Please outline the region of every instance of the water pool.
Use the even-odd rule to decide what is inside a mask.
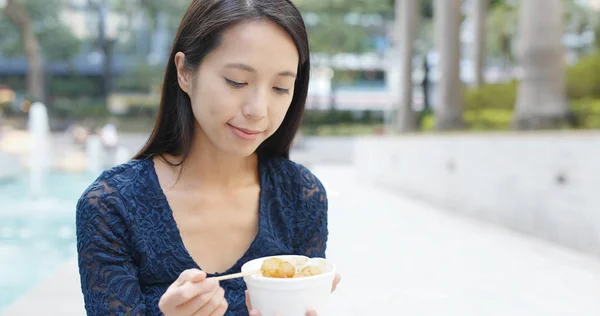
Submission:
[[[51,275],[59,266],[72,256],[76,255],[75,236],[75,207],[77,200],[85,188],[93,181],[96,176],[88,174],[62,173],[49,173],[44,181],[45,197],[37,201],[29,200],[28,178],[24,176],[12,182],[0,182],[0,314],[8,306],[40,282]]]

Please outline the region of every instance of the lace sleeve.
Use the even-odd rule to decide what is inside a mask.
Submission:
[[[306,168],[301,168],[300,173],[300,187],[301,205],[300,210],[297,215],[297,235],[299,238],[297,241],[297,253],[311,257],[318,257],[325,258],[326,246],[328,235],[328,201],[326,191],[319,179]]]
[[[77,203],[76,218],[78,259],[81,284],[87,315],[145,315],[145,309],[137,276],[137,269],[132,260],[132,251],[127,242],[127,228],[121,214],[127,209],[124,200],[116,190],[112,188],[104,181],[98,181],[88,188]]]

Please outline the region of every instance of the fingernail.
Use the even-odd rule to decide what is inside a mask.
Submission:
[[[209,284],[212,286],[219,286],[220,282],[214,278],[209,278],[208,281],[209,279],[211,283]]]
[[[194,281],[200,281],[206,278],[206,273],[203,271],[198,270],[193,276],[192,279]]]
[[[250,313],[251,316],[258,316],[259,315],[258,311],[254,310],[253,309]]]

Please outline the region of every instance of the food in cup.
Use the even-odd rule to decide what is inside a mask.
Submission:
[[[294,262],[286,261],[276,257],[265,259],[261,266],[261,272],[263,277],[280,278],[295,278],[312,276],[322,274],[323,272],[319,267],[311,265],[304,266],[308,260],[297,260]]]
[[[253,309],[260,311],[261,315],[266,316],[284,315],[289,316],[305,316],[308,310],[314,310],[320,315],[324,315],[330,298],[332,285],[336,274],[336,266],[326,258],[310,258],[299,255],[283,255],[279,255],[259,258],[248,261],[241,268],[248,291],[248,298]],[[289,263],[295,268],[293,277],[282,278],[272,277],[266,277],[262,274],[261,267],[266,261],[273,258],[280,260],[270,260],[271,264],[277,263],[276,268],[282,260]],[[312,267],[319,268],[318,272]],[[312,276],[307,275],[321,272]],[[269,268],[269,262],[265,267]]]

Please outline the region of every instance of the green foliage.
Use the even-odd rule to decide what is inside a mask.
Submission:
[[[316,12],[339,13],[346,13],[350,12],[361,13],[374,13],[390,15],[393,11],[394,4],[394,0],[295,0],[294,3],[302,12]]]
[[[495,84],[488,84],[476,89],[470,89],[465,91],[464,100],[464,112],[463,117],[468,127],[473,130],[506,130],[510,128],[511,124],[512,115],[516,101],[518,81],[510,81],[510,82]]]
[[[60,13],[66,4],[66,0],[20,0],[25,7],[34,25],[35,32],[38,37],[44,58],[48,60],[58,60],[63,61],[68,60],[79,52],[81,41],[75,37],[63,22]],[[3,55],[10,56],[24,55],[23,44],[17,27],[2,13],[0,20],[0,51]]]
[[[339,110],[330,110],[324,111],[310,110],[306,110],[304,116],[303,125],[308,126],[329,125],[333,124],[354,123],[355,121],[351,111]]]
[[[566,83],[567,97],[570,99],[578,99],[591,97],[600,98],[600,55],[594,54],[580,59],[578,63],[568,68],[566,74]]]
[[[578,127],[586,129],[600,129],[600,98],[596,97],[597,98],[587,98],[583,99],[575,100],[570,103],[570,108],[576,116],[578,121]]]
[[[464,117],[470,128],[474,130],[501,130],[510,128],[512,114],[516,101],[518,81],[512,81],[507,83],[485,85],[480,88],[467,90],[464,97],[464,104],[465,108]],[[566,69],[566,93],[570,109],[575,115],[578,128],[591,129],[600,129],[600,55],[596,54],[581,59],[577,64]],[[426,118],[424,127],[433,126],[432,118]]]
[[[50,116],[62,118],[77,119],[93,118],[95,119],[108,117],[110,115],[103,101],[104,100],[95,99],[86,97],[74,98],[61,98],[63,97],[55,99],[52,106],[49,110]]]
[[[73,98],[96,95],[99,93],[99,81],[89,77],[81,76],[73,76],[71,77],[53,77],[48,82],[49,93],[54,96],[61,97],[68,97]]]
[[[162,83],[164,72],[164,65],[151,65],[141,62],[133,69],[115,80],[114,85],[114,89],[117,91],[149,91],[158,86]]]
[[[302,128],[302,132],[306,135],[325,136],[346,136],[365,135],[369,135],[382,133],[384,128],[382,124],[365,124],[358,123],[354,124],[342,124],[326,125],[318,126],[312,129]]]
[[[486,50],[489,57],[503,59],[507,64],[511,64],[514,62],[515,58],[513,50],[513,41],[517,34],[518,18],[518,7],[507,3],[503,1],[498,1],[490,6],[490,11],[487,18],[486,33]]]
[[[370,46],[370,33],[367,28],[359,25],[350,25],[345,22],[343,14],[318,14],[319,23],[313,26],[308,26],[308,32],[311,51],[315,52],[333,54],[347,52],[362,53],[372,51],[374,47]]]
[[[518,81],[511,81],[506,83],[492,84],[488,84],[476,89],[469,89],[465,91],[464,100],[464,106],[465,110],[471,110],[476,111],[484,109],[500,109],[513,110],[516,100]]]
[[[366,126],[379,125],[383,125],[383,117],[381,112],[364,111],[362,112],[353,112],[349,110],[307,110],[304,114],[302,125],[308,132],[313,131],[313,132],[325,126],[349,126],[362,125]]]

